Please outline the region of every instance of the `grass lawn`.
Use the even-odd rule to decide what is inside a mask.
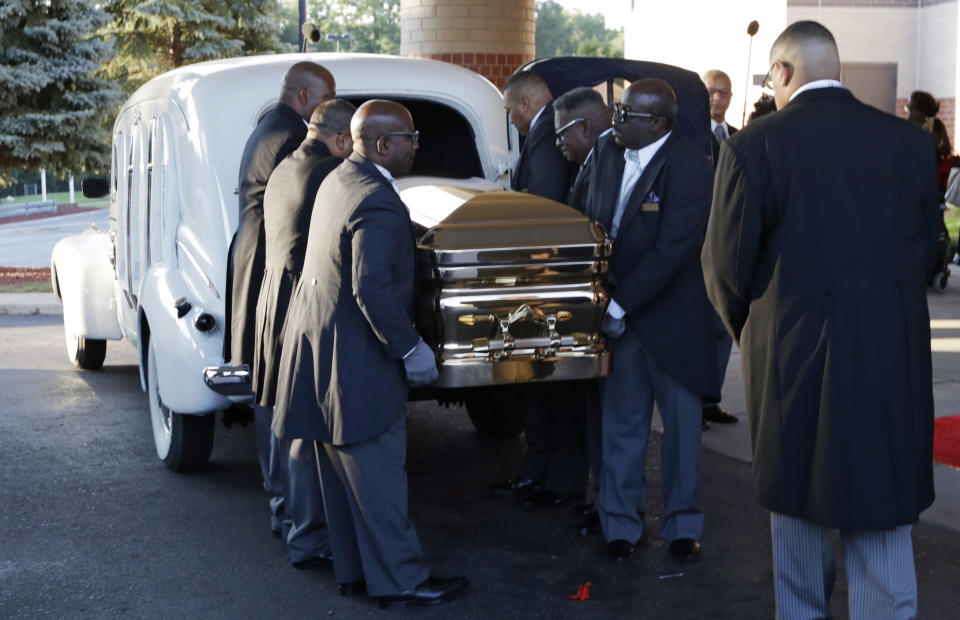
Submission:
[[[105,207],[109,206],[109,198],[89,199],[83,196],[78,184],[74,195],[77,206],[96,207]],[[30,202],[41,202],[41,195],[30,195],[28,196],[14,196],[12,201],[6,198],[0,199],[0,204],[5,205],[12,205]],[[67,204],[70,202],[69,197],[69,192],[47,192],[47,200],[56,200],[58,204]]]
[[[0,285],[0,294],[5,293],[44,293],[53,292],[52,283],[48,280],[44,281],[36,282],[27,282],[19,284],[4,285]]]

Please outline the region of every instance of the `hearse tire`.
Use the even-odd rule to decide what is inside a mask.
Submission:
[[[476,430],[482,435],[494,438],[503,438],[514,437],[523,432],[523,411],[522,406],[523,400],[516,396],[518,391],[507,389],[485,391],[465,399],[465,403],[468,415]]]
[[[68,359],[78,368],[85,370],[96,370],[102,368],[105,359],[106,351],[106,340],[94,339],[90,339],[67,332],[65,335]]]
[[[207,465],[212,450],[215,425],[215,417],[213,413],[201,415],[181,414],[172,411],[160,400],[156,362],[155,345],[151,338],[148,347],[147,387],[151,421],[157,455],[167,468],[180,473],[197,470]]]

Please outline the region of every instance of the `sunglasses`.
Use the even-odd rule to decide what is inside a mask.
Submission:
[[[613,121],[619,124],[622,124],[634,118],[652,119],[656,118],[665,117],[661,114],[657,114],[634,112],[628,110],[622,107],[621,103],[616,103],[612,117]]]
[[[589,119],[582,117],[578,117],[573,119],[561,127],[555,130],[555,135],[558,142],[565,142],[565,132],[577,124],[583,122],[589,122]]]

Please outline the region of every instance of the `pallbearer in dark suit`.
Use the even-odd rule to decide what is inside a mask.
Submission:
[[[934,246],[939,218],[934,146],[925,131],[858,101],[839,82],[841,64],[832,34],[816,21],[793,22],[776,40],[770,53],[772,83],[778,111],[754,121],[722,145],[703,259],[709,295],[742,351],[754,462],[753,470],[760,503],[771,512],[777,618],[828,618],[835,573],[829,529],[839,529],[848,580],[849,614],[852,619],[916,618],[917,592],[910,528],[934,499],[932,460],[933,406],[929,320],[925,284],[926,262]]]
[[[598,138],[612,132],[610,114],[601,95],[591,88],[582,87],[571,90],[556,99],[554,120],[556,143],[566,159],[578,168],[578,173],[567,198],[567,204],[583,212],[589,185],[589,180],[594,161],[594,146]],[[576,435],[578,426],[585,429],[586,449],[594,485],[598,485],[602,471],[600,381],[575,383],[565,390],[568,408],[576,412],[565,420],[556,419],[567,426],[569,434]],[[599,517],[594,503],[582,505],[577,512],[582,519],[575,529],[583,535],[600,530]]]
[[[714,169],[718,160],[720,144],[739,130],[729,124],[724,119],[731,100],[732,92],[731,80],[727,74],[722,71],[714,69],[706,72],[702,78],[709,95]],[[732,340],[718,315],[714,321],[718,343],[718,366],[717,370],[721,386],[723,384],[732,347]],[[708,428],[708,421],[720,423],[736,423],[738,420],[736,416],[721,407],[720,401],[706,400],[703,409],[703,427]]]
[[[238,227],[229,251],[225,307],[224,360],[232,364],[253,366],[256,309],[264,267],[263,197],[268,179],[277,165],[300,145],[306,136],[306,124],[315,108],[335,95],[335,80],[324,67],[312,62],[300,62],[292,66],[284,76],[278,105],[262,117],[248,139],[241,158],[239,173],[239,214]],[[276,534],[282,534],[284,514],[282,489],[286,475],[286,459],[281,457],[275,440],[270,432],[271,408],[254,405],[258,457],[266,491],[271,494],[271,527]]]
[[[419,138],[407,109],[395,102],[371,99],[359,108],[350,125],[356,152],[326,178],[317,194],[300,282],[289,310],[280,367],[274,428],[278,435],[319,441],[318,462],[334,555],[334,570],[342,592],[352,591],[364,580],[367,593],[380,598],[381,605],[437,603],[463,590],[467,584],[464,578],[438,579],[429,575],[413,524],[407,516],[407,499],[405,411],[409,385],[427,384],[439,377],[435,356],[413,327],[415,284],[415,245],[408,211],[399,196],[394,178],[411,170]]]
[[[300,147],[278,165],[268,180],[264,197],[265,270],[256,311],[255,354],[252,372],[254,395],[262,407],[273,407],[275,398],[277,373],[282,349],[282,334],[288,306],[300,276],[314,201],[321,181],[353,151],[349,124],[356,107],[345,100],[330,100],[318,106],[312,114],[306,138]],[[330,551],[320,483],[317,474],[314,442],[287,437],[280,442],[281,458],[287,457],[288,469],[283,491],[287,527],[284,533],[288,556],[295,567],[310,565],[330,565]]]
[[[532,384],[524,388],[523,414],[527,447],[516,476],[511,480],[493,485],[494,494],[526,494],[528,507],[547,508],[580,501],[586,489],[586,451],[583,436],[583,413],[567,386]],[[525,138],[518,161],[511,176],[511,188],[517,191],[524,191],[560,202],[567,200],[573,168],[555,143],[553,97],[545,81],[534,72],[524,71],[512,75],[504,85],[504,103],[511,122]]]
[[[678,108],[675,93],[662,79],[636,80],[624,93],[614,119],[614,133],[598,142],[587,200],[587,214],[600,222],[614,239],[607,284],[611,299],[603,324],[614,361],[604,383],[602,423],[603,467],[597,504],[609,554],[618,561],[629,558],[643,532],[646,495],[644,467],[654,401],[663,420],[662,461],[664,508],[660,532],[672,552],[683,559],[698,557],[703,520],[700,497],[702,398],[718,396],[713,315],[706,293],[698,257],[709,207],[713,171],[709,161],[701,152],[671,133]]]

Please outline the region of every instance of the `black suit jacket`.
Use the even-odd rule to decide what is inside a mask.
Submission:
[[[258,402],[264,406],[273,406],[276,390],[276,380],[283,340],[283,329],[288,306],[301,274],[311,216],[318,189],[325,177],[342,162],[341,158],[333,157],[324,143],[316,138],[307,138],[295,151],[278,165],[268,180],[263,203],[265,242],[265,269],[256,310],[255,351],[252,376],[254,392]]]
[[[716,167],[718,160],[719,156],[720,142],[716,138],[711,131],[711,140],[712,154],[714,167]],[[728,138],[734,134],[738,131],[738,129],[728,124]]]
[[[247,141],[241,159],[239,175],[239,215],[238,226],[229,251],[225,307],[226,323],[224,339],[224,358],[234,364],[254,364],[254,337],[256,309],[264,268],[263,198],[268,178],[278,164],[298,147],[306,136],[306,127],[302,118],[286,104],[279,103],[275,108],[263,116]]]
[[[327,176],[317,193],[305,255],[303,272],[287,316],[273,424],[275,434],[342,445],[356,443],[375,437],[404,415],[408,390],[402,359],[420,340],[413,324],[415,276],[415,246],[408,211],[396,192],[370,161],[355,153]]]
[[[933,146],[926,132],[858,101],[842,87],[803,91],[781,110],[757,119],[722,145],[703,260],[710,297],[742,351],[752,436],[755,480],[761,504],[771,510],[799,517],[827,527],[858,530],[888,528],[914,522],[933,499],[932,456],[933,410],[929,321],[925,285],[925,264],[936,235],[937,207]]]
[[[632,326],[639,331],[645,348],[672,377],[689,389],[709,398],[719,398],[720,387],[716,367],[716,339],[713,329],[713,311],[707,298],[699,258],[710,201],[712,169],[704,153],[672,134],[656,153],[639,178],[625,208],[611,255],[608,282],[610,297],[623,307]],[[618,199],[624,167],[624,149],[617,145],[613,135],[609,134],[598,141],[587,200],[587,215],[609,228]]]
[[[516,191],[524,191],[554,200],[562,203],[566,201],[568,189],[575,170],[566,159],[556,145],[556,139],[554,131],[554,114],[553,103],[549,102],[546,106],[524,141],[517,163],[511,176],[511,188]]]
[[[585,213],[586,207],[586,201],[589,188],[589,181],[594,165],[596,149],[589,153],[589,154],[579,169],[565,203],[583,213]]]

